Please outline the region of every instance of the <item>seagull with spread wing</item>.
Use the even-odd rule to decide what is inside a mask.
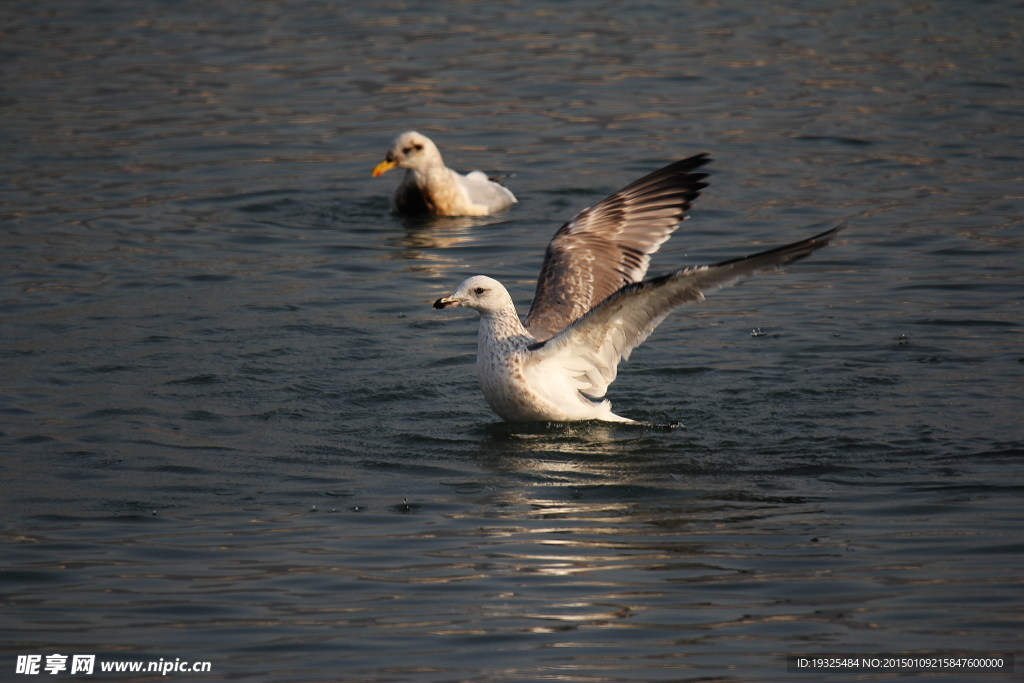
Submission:
[[[433,307],[465,306],[477,310],[481,318],[478,337],[477,373],[487,403],[496,414],[509,421],[592,421],[635,422],[613,413],[605,392],[616,377],[618,367],[673,309],[687,303],[703,301],[705,293],[735,284],[740,279],[802,259],[830,242],[841,228],[835,228],[792,244],[711,265],[689,267],[645,279],[651,257],[674,232],[703,188],[706,174],[695,171],[711,160],[706,153],[675,162],[634,182],[592,207],[583,210],[559,229],[547,247],[533,302],[525,322],[521,322],[509,293],[499,281],[479,275],[468,278],[452,294],[438,299]]]

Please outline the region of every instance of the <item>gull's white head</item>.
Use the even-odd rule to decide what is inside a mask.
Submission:
[[[395,167],[410,169],[423,169],[435,165],[443,163],[440,153],[435,145],[429,138],[415,131],[408,131],[395,138],[383,161],[373,169],[373,177],[379,176]]]
[[[449,296],[437,299],[433,305],[437,309],[441,309],[451,306],[469,307],[475,309],[482,315],[497,313],[510,308],[514,311],[514,304],[504,286],[496,280],[487,276],[477,275],[467,279]]]

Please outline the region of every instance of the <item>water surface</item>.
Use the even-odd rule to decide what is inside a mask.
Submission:
[[[1024,9],[1011,3],[781,3],[464,3],[213,3],[8,2],[0,18],[0,214],[0,510],[3,670],[13,677],[17,655],[63,653],[116,659],[211,661],[206,680],[500,681],[789,680],[787,653],[1003,653],[1018,650],[1022,635],[1022,333]],[[572,214],[664,163],[707,150],[714,172],[690,219],[654,260],[653,272],[743,255],[846,223],[838,244],[781,273],[759,277],[671,316],[622,368],[610,394],[618,413],[678,429],[502,424],[485,408],[473,375],[476,321],[466,311],[432,311],[430,302],[476,272],[502,279],[525,311],[547,239]],[[510,212],[485,219],[404,219],[389,215],[387,198],[398,176],[368,177],[395,133],[415,128],[435,138],[451,166],[499,174],[522,201]]]

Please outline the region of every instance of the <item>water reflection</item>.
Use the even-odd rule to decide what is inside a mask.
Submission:
[[[474,229],[480,225],[479,219],[464,217],[431,217],[427,218],[404,217],[395,219],[401,222],[403,230],[402,234],[389,237],[389,242],[395,246],[395,257],[399,259],[423,259],[439,256],[425,254],[423,250],[440,250],[470,243],[476,240]]]
[[[507,425],[482,429],[481,445],[489,454],[484,467],[501,475],[502,486],[481,489],[477,499],[488,519],[456,513],[452,522],[480,525],[460,555],[487,558],[482,581],[515,587],[481,606],[478,618],[488,623],[513,621],[521,632],[591,640],[623,628],[655,634],[685,623],[699,629],[743,627],[732,611],[719,604],[721,587],[758,583],[764,556],[779,553],[796,567],[806,558],[820,556],[822,549],[812,542],[810,534],[800,539],[777,531],[782,521],[820,530],[827,524],[814,497],[741,491],[750,482],[714,482],[706,477],[695,477],[687,484],[679,475],[687,471],[686,460],[637,454],[636,442],[647,438],[610,425],[580,425],[525,429]],[[795,605],[772,619],[800,621],[804,606]]]
[[[424,273],[431,277],[449,277],[452,271],[470,265],[454,254],[445,252],[460,247],[464,247],[478,241],[480,231],[504,221],[501,217],[489,217],[393,216],[392,220],[401,223],[402,234],[387,236],[386,241],[388,245],[391,259],[417,262],[410,268],[418,273]]]

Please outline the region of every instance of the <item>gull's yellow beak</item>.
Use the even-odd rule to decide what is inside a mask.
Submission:
[[[390,170],[396,166],[396,162],[392,160],[385,160],[380,163],[373,168],[372,174],[374,177],[378,177],[383,174]]]

